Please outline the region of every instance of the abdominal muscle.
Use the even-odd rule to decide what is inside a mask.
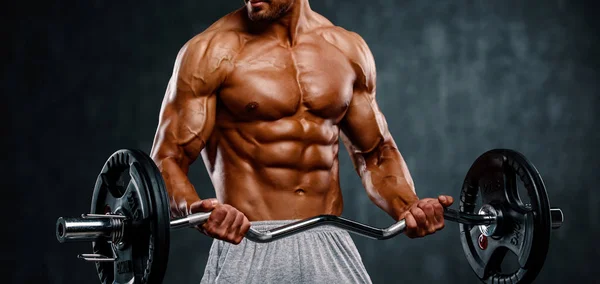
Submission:
[[[343,205],[338,176],[338,138],[339,128],[328,121],[317,118],[303,117],[288,117],[276,121],[248,122],[218,122],[202,155],[215,189],[219,201],[233,206],[245,214],[250,221],[271,220],[286,220],[307,218],[322,214],[341,215]]]

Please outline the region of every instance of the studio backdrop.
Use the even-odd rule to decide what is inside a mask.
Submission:
[[[599,107],[599,29],[592,5],[581,1],[400,1],[390,0],[358,1],[313,0],[310,7],[336,24],[361,35],[369,45],[377,62],[377,100],[410,170],[420,198],[448,194],[457,198],[466,172],[477,156],[492,148],[510,148],[522,152],[536,165],[546,184],[552,205],[563,208],[566,224],[552,234],[549,252],[538,283],[592,283],[600,253],[595,241],[600,239],[598,178],[599,138],[597,123]],[[11,222],[4,227],[5,240],[2,256],[4,279],[11,283],[97,283],[95,265],[76,259],[77,254],[92,252],[88,243],[58,244],[54,234],[56,218],[88,212],[94,183],[104,161],[119,148],[137,148],[149,153],[156,130],[161,103],[179,47],[222,16],[242,6],[242,1],[55,1],[12,4],[18,17],[5,27],[9,30],[3,44],[8,56],[3,60],[2,97],[4,161],[1,165],[6,220]],[[353,236],[374,283],[477,283],[460,246],[458,224],[448,222],[445,230],[419,240],[401,236],[384,242]],[[212,239],[190,229],[172,232],[170,257],[165,283],[200,283]],[[394,221],[369,200],[344,148],[340,147],[340,174],[344,200],[343,216],[381,228]],[[190,178],[202,199],[215,196],[204,165],[198,160],[190,170]]]

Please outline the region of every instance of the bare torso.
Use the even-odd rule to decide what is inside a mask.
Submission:
[[[418,199],[410,173],[387,127],[387,123],[376,102],[376,75],[374,58],[365,41],[357,34],[336,26],[310,9],[308,0],[245,0],[245,7],[222,18],[202,33],[189,40],[178,54],[162,105],[160,118],[151,155],[161,172],[169,194],[172,218],[198,212],[212,212],[201,228],[206,235],[238,244],[250,227],[249,221],[301,219],[321,214],[341,215],[343,204],[339,181],[338,140],[343,141],[370,200],[396,220],[407,217],[407,235],[414,237],[424,236],[443,228],[442,204],[434,199]],[[200,198],[187,176],[190,166],[201,154],[213,183],[217,199]],[[440,197],[445,207],[452,203],[451,197]]]
[[[201,155],[208,169],[219,200],[233,206],[244,213],[250,220],[293,219],[323,214],[342,214],[342,199],[338,175],[339,124],[352,98],[355,73],[347,55],[323,37],[323,33],[346,32],[315,16],[317,28],[298,35],[293,46],[274,37],[255,36],[241,32],[234,32],[240,39],[241,44],[230,47],[238,52],[232,55],[231,69],[218,91],[215,127]]]

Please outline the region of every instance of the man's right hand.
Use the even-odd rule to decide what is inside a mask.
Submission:
[[[207,212],[211,212],[209,219],[201,226],[197,227],[201,232],[211,237],[235,244],[239,244],[250,227],[250,222],[244,214],[235,208],[227,204],[220,204],[217,199],[212,198],[210,199],[205,199],[194,202],[189,206],[189,213]]]

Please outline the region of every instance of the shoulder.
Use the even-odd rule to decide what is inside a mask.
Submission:
[[[335,25],[323,16],[315,12],[312,15],[312,26],[311,31],[322,37],[326,41],[342,51],[345,54],[352,57],[360,56],[364,52],[368,51],[368,46],[362,37],[357,33]]]
[[[202,32],[189,39],[181,48],[178,55],[178,60],[195,62],[199,60],[220,61],[230,59],[238,53],[243,43],[243,37],[237,22],[237,18],[236,11],[221,18]]]
[[[366,61],[368,57],[372,56],[371,52],[366,42],[358,33],[347,30],[341,27],[332,25],[320,28],[316,32],[328,42],[339,49],[350,58],[360,62]]]
[[[230,14],[219,20],[202,32],[188,40],[180,49],[177,56],[173,72],[173,78],[177,80],[177,87],[189,86],[196,93],[210,93],[217,88],[222,83],[233,68],[233,59],[239,52],[241,48],[243,38],[237,28],[236,30],[235,18]]]
[[[338,26],[331,25],[331,26],[321,28],[316,31],[322,38],[341,51],[355,67],[357,69],[358,77],[369,89],[374,88],[376,71],[375,62],[373,55],[366,41],[356,32],[350,31]]]

